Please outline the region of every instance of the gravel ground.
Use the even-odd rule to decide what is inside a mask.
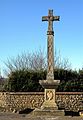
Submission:
[[[62,116],[64,117],[60,116],[53,117],[45,116],[46,117],[42,116],[43,117],[37,116],[33,116],[29,114],[27,115],[28,114],[24,114],[10,113],[0,113],[0,120],[83,120],[83,117],[77,116],[78,117],[74,116],[75,117],[67,116]]]

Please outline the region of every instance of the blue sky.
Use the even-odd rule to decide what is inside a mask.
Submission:
[[[55,42],[55,46],[57,50],[60,50],[62,58],[68,58],[72,65],[72,67],[73,69],[78,68],[76,69],[82,68],[83,64],[83,0],[0,0],[0,67],[3,71],[4,67],[4,63],[3,62],[7,60],[8,57],[16,56],[21,53],[25,51],[27,51],[31,52],[39,50],[39,48],[44,49],[45,49],[46,52],[47,46],[47,38],[46,34],[48,22],[42,22],[42,16],[44,16],[48,15],[48,9],[53,9],[54,11],[54,15],[59,15],[60,17],[60,21],[58,22],[54,22],[54,30],[55,34],[54,38]]]

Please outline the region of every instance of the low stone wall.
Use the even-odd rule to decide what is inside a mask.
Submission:
[[[83,111],[83,92],[57,92],[56,95],[57,93],[56,97],[57,103],[59,107],[60,108],[66,109],[64,110],[66,111],[75,111],[73,112]]]
[[[44,99],[44,93],[42,92],[0,92],[0,108],[4,111],[15,111],[13,112],[21,110],[28,108],[34,109],[35,108],[40,108],[43,103]],[[60,109],[65,109],[67,111],[83,111],[83,92],[57,92],[56,95],[56,101],[59,108]]]
[[[28,108],[35,109],[36,108],[40,108],[44,100],[44,93],[40,92],[4,92],[2,93],[1,91],[0,96],[0,106],[3,111],[17,111],[22,110]]]

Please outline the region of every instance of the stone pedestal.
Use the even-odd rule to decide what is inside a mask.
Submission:
[[[55,108],[57,111],[58,107],[55,101],[56,101],[56,89],[58,85],[60,82],[60,80],[40,80],[39,83],[45,88],[44,91],[44,102],[41,108],[43,109],[47,109],[45,110],[49,109],[49,108],[54,110]]]
[[[64,116],[64,110],[58,110],[58,107],[56,103],[56,89],[60,81],[61,80],[49,80],[51,81],[47,80],[40,80],[39,83],[45,88],[44,95],[44,102],[42,106],[41,105],[41,109],[35,109],[33,113],[35,114],[33,115],[38,115],[39,116],[43,115],[54,116]]]
[[[45,97],[44,102],[42,106],[42,109],[50,109],[48,108],[53,109],[58,109],[57,104],[55,102],[55,89],[45,89],[45,91],[44,96],[45,94],[44,99]]]

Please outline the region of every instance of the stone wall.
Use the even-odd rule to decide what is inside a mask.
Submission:
[[[76,112],[79,111],[83,111],[83,92],[57,92],[56,99],[57,99],[57,103],[60,109],[61,108],[62,108],[66,110],[67,111],[72,111]]]
[[[40,92],[2,92],[4,93],[0,92],[0,104],[1,110],[6,111],[17,111],[22,110],[28,108],[34,109],[35,108],[40,108],[43,102],[44,98],[44,93]]]
[[[2,111],[15,111],[13,112],[21,110],[28,108],[34,109],[35,108],[40,108],[44,100],[44,93],[42,92],[15,92],[17,93],[13,92],[0,92],[0,107]],[[83,92],[57,92],[56,95],[56,101],[59,108],[60,109],[65,109],[67,111],[83,111]]]

